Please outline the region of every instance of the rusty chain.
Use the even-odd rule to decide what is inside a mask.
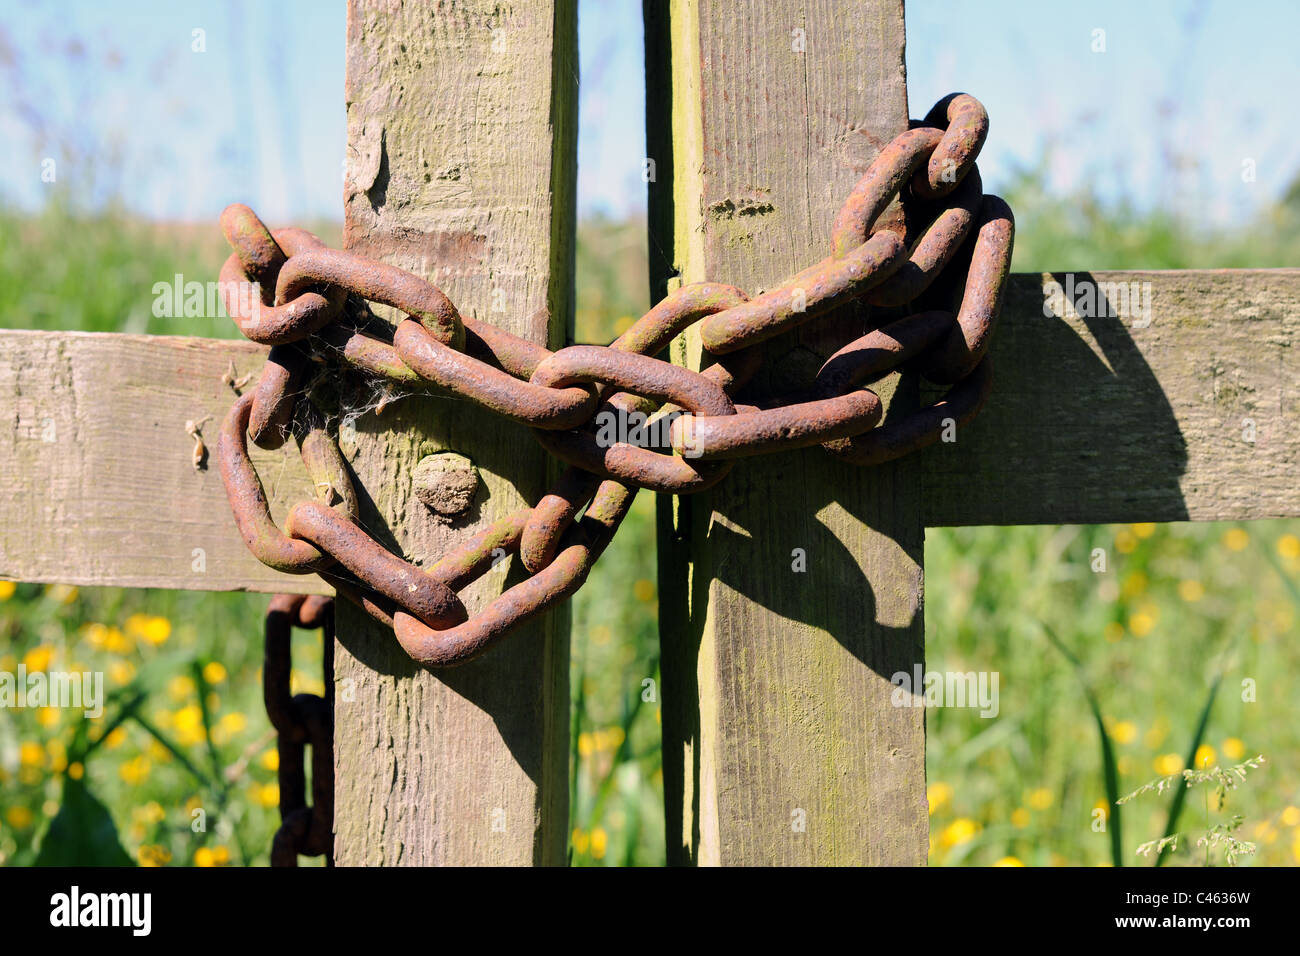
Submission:
[[[263,670],[264,705],[277,735],[280,826],[273,838],[270,863],[275,867],[296,867],[298,855],[324,856],[326,865],[333,866],[333,697],[329,690],[333,680],[334,600],[323,597],[280,594],[272,597],[265,619],[265,651]],[[322,630],[325,696],[291,693],[291,637],[293,627]],[[305,748],[311,747],[311,805],[307,804]]]
[[[410,657],[429,666],[451,666],[474,658],[513,628],[578,590],[625,515],[638,488],[683,495],[707,489],[725,477],[738,458],[819,444],[842,461],[872,466],[935,443],[948,420],[963,425],[979,411],[992,385],[987,350],[1009,270],[1014,232],[1013,214],[1001,198],[984,194],[975,161],[989,131],[987,112],[973,96],[953,93],[885,147],[853,189],[833,224],[828,257],[753,298],[731,286],[706,281],[681,287],[659,302],[609,346],[574,345],[555,352],[463,315],[439,289],[409,272],[325,245],[302,229],[269,230],[247,206],[233,204],[222,213],[222,228],[234,251],[220,273],[227,310],[246,337],[272,347],[257,386],[238,399],[222,425],[218,459],[236,522],[249,550],[267,566],[289,573],[316,573],[393,630]],[[357,499],[345,460],[305,387],[312,368],[329,351],[379,380],[407,387],[423,385],[478,403],[529,428],[543,446],[570,466],[538,503],[495,521],[426,569],[386,551],[358,523]],[[738,397],[762,366],[761,343],[860,299],[871,307],[908,309],[836,351],[799,395]],[[275,525],[246,444],[277,448],[293,434],[319,498],[294,505],[282,531]],[[950,388],[942,400],[881,426],[882,400],[867,386],[901,367]],[[471,618],[457,593],[484,573],[502,553],[517,554],[530,574]],[[603,439],[594,425],[603,414],[638,422],[667,420],[668,443],[652,446]],[[699,373],[652,357],[697,322],[707,361]],[[391,330],[348,309],[349,298],[388,305],[407,316]],[[901,201],[903,216],[884,216],[894,199]]]

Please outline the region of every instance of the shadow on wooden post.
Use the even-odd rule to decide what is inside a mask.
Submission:
[[[669,862],[707,864],[924,864],[927,850],[923,710],[891,706],[891,675],[923,662],[921,473],[916,458],[863,472],[815,450],[744,461],[713,493],[660,501],[661,638],[663,642],[663,731]],[[682,2],[646,5],[648,150],[662,176],[649,189],[653,295],[662,296],[668,279],[728,281],[753,293],[820,259],[829,249],[831,224],[844,198],[881,146],[907,127],[902,0],[858,0],[849,4]],[[862,315],[850,314],[772,343],[766,369],[790,387],[814,373],[822,358],[862,331]],[[917,383],[904,379],[885,400],[894,412],[915,406]],[[698,338],[674,343],[674,361],[699,362]]]

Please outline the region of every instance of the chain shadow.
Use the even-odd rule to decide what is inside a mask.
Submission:
[[[551,766],[556,745],[567,754],[567,739],[548,743],[550,702],[556,695],[568,701],[568,645],[557,638],[566,625],[565,611],[532,621],[478,658],[453,668],[430,669],[410,659],[391,631],[349,602],[340,601],[339,645],[369,672],[399,688],[407,701],[406,718],[426,724],[423,733],[430,738],[448,731],[437,723],[445,712],[419,673],[425,671],[452,693],[471,703],[494,723],[513,759],[535,785],[544,788],[546,776],[563,771]],[[427,451],[452,449],[469,455],[480,472],[510,479],[522,473],[538,477],[543,453],[522,427],[502,429],[499,417],[470,403],[444,395],[422,395],[397,402],[380,417],[362,414],[353,424],[358,434],[378,436],[392,432],[415,437],[411,464]],[[362,526],[382,547],[409,559],[392,528],[405,527],[429,556],[425,566],[481,528],[480,517],[493,509],[488,482],[482,481],[467,513],[448,526],[439,526],[411,493],[395,511],[391,524],[362,482],[355,482]],[[499,587],[502,592],[530,576],[516,555],[484,576],[506,575]],[[535,501],[542,483],[536,479],[531,486],[516,485],[523,500]],[[401,481],[409,481],[408,469],[394,462]],[[496,591],[489,580],[481,597]],[[467,600],[471,612],[479,605]],[[537,693],[539,679],[546,689]]]
[[[920,602],[910,620],[878,620],[878,598],[859,560],[817,516],[833,504],[869,527],[903,529],[885,537],[884,548],[922,561],[923,457],[881,468],[855,469],[812,448],[799,452],[740,462],[722,487],[706,496],[680,500],[678,519],[660,508],[661,580],[676,580],[677,587],[663,589],[664,618],[681,626],[663,629],[664,660],[682,662],[672,674],[665,673],[664,739],[686,741],[686,753],[664,756],[669,835],[682,834],[681,846],[669,841],[670,862],[689,865],[699,844],[700,746],[698,663],[710,587],[721,585],[791,624],[790,633],[824,632],[884,680],[925,662]],[[1031,468],[1014,469],[989,497],[1007,502],[1007,523],[1060,523],[1095,513],[1099,500],[1114,508],[1116,481],[1132,481],[1115,520],[1179,520],[1188,517],[1179,482],[1187,462],[1186,444],[1164,392],[1125,324],[1124,313],[1090,272],[1054,275],[1063,290],[1073,289],[1074,309],[1097,349],[1066,321],[1041,315],[1044,289],[1039,275],[1013,277],[1004,314],[1020,317],[999,329],[992,347],[996,382],[988,406],[964,432],[961,446],[934,445],[921,456],[954,455],[957,448],[980,448],[996,442],[1018,461],[1034,461],[1033,441],[1054,442],[1053,461],[1068,463],[1047,477]],[[1132,421],[1139,440],[1114,440],[1100,453],[1096,428],[1061,429],[1059,423],[1078,421],[1080,408],[1100,421]],[[808,570],[801,585],[795,585],[791,553],[804,548]],[[845,627],[844,601],[858,602],[857,625]],[[709,622],[714,629],[739,626],[744,614]],[[967,470],[959,477],[979,489],[980,475]],[[689,594],[683,568],[695,558]],[[682,801],[691,798],[690,822],[684,821]],[[919,519],[909,524],[897,520],[910,509]],[[1068,370],[1068,375],[1044,375],[1045,368]],[[933,401],[942,393],[925,389],[924,400]],[[910,582],[876,582],[894,590]],[[1022,417],[1025,408],[1035,409],[1031,422]],[[916,387],[903,376],[899,388]],[[717,661],[719,674],[734,673]]]
[[[1051,274],[1059,289],[1047,294],[1040,274],[1012,275],[1001,322],[990,347],[995,380],[989,403],[954,444],[933,446],[925,452],[926,475],[946,498],[960,485],[966,500],[951,505],[956,518],[973,513],[989,524],[1044,524],[1188,520],[1188,512],[1181,485],[1188,461],[1187,444],[1165,392],[1134,340],[1150,319],[1153,336],[1166,316],[1151,317],[1150,289],[1142,290],[1140,272],[1121,285],[1117,276],[1101,280],[1087,271]],[[971,523],[949,517],[947,501],[937,500],[933,524]],[[1061,316],[1068,293],[1083,331]],[[996,467],[998,482],[980,484],[979,470]],[[1002,459],[1027,466],[1008,469],[1002,461],[989,461],[991,447]],[[1134,315],[1138,298],[1146,307]]]

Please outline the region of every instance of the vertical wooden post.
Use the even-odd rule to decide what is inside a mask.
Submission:
[[[347,45],[348,149],[345,242],[348,248],[424,275],[444,290],[462,311],[554,348],[561,345],[571,316],[577,71],[575,2],[550,0],[504,5],[485,0],[453,4],[350,0]],[[516,632],[505,645],[469,665],[435,674],[413,666],[390,633],[342,602],[336,670],[336,857],[339,864],[556,864],[564,862],[567,831],[568,619],[553,614]],[[380,410],[372,386],[352,377],[345,388],[342,445],[360,481],[365,526],[413,561],[426,564],[489,520],[536,500],[547,474],[544,454],[520,428],[461,400],[408,396]],[[469,515],[449,526],[437,520],[412,495],[412,470],[423,457],[447,449],[472,459],[482,480]],[[490,573],[463,596],[471,613],[516,580],[517,570]]]
[[[712,494],[660,501],[664,752],[669,861],[702,864],[923,864],[927,853],[923,710],[891,706],[891,675],[922,663],[922,520],[917,460],[858,471],[817,450],[742,461]],[[715,280],[756,292],[828,255],[832,220],[849,190],[879,149],[907,126],[902,0],[673,0],[666,9],[646,1],[648,148],[661,174],[651,187],[652,291],[660,297],[670,281]],[[865,315],[856,313],[775,343],[766,360],[770,386],[778,389],[806,383],[829,351],[863,331]],[[888,398],[888,415],[915,406],[915,383],[904,380]],[[674,344],[674,359],[698,363],[699,342],[689,338]]]

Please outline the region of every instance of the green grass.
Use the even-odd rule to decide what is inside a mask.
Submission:
[[[1261,752],[1268,758],[1247,787],[1227,793],[1227,811],[1244,816],[1241,838],[1260,844],[1245,866],[1300,862],[1300,732],[1290,714],[1300,663],[1295,621],[1300,601],[1300,523],[1262,522],[1247,524],[943,529],[927,533],[926,633],[930,669],[999,672],[1000,714],[984,720],[973,710],[933,709],[927,715],[933,863],[1104,864],[1114,862],[1113,829],[1096,829],[1118,793],[1182,767],[1206,713],[1201,755],[1226,766]],[[266,597],[0,584],[0,672],[28,665],[105,671],[114,699],[100,720],[86,721],[62,711],[0,710],[0,862],[127,857],[157,863],[265,863],[276,820],[272,737],[260,700],[261,623]],[[620,533],[573,604],[573,863],[580,865],[657,864],[663,860],[653,496],[642,492]],[[232,336],[227,320],[159,319],[151,314],[152,286],[173,276],[214,278],[226,251],[215,227],[148,226],[111,213],[87,219],[53,208],[35,219],[0,213],[0,324],[13,327]],[[1167,216],[1106,208],[1089,196],[1049,197],[1030,174],[1008,193],[1019,220],[1015,269],[1287,265],[1300,251],[1293,200],[1241,233],[1212,236]],[[606,342],[646,308],[644,228],[640,223],[585,224],[579,243],[577,339]],[[1124,805],[1123,863],[1150,866],[1134,849],[1166,832],[1168,801],[1146,800]],[[297,689],[320,690],[318,636],[299,632],[294,647]],[[63,803],[86,827],[54,824]],[[201,707],[195,664],[213,685]],[[1108,556],[1104,574],[1092,570],[1097,547]],[[1198,862],[1181,845],[1169,864]],[[1217,675],[1224,681],[1211,709],[1205,703]],[[206,832],[192,829],[196,808],[206,815]],[[337,245],[337,228],[316,230]]]

